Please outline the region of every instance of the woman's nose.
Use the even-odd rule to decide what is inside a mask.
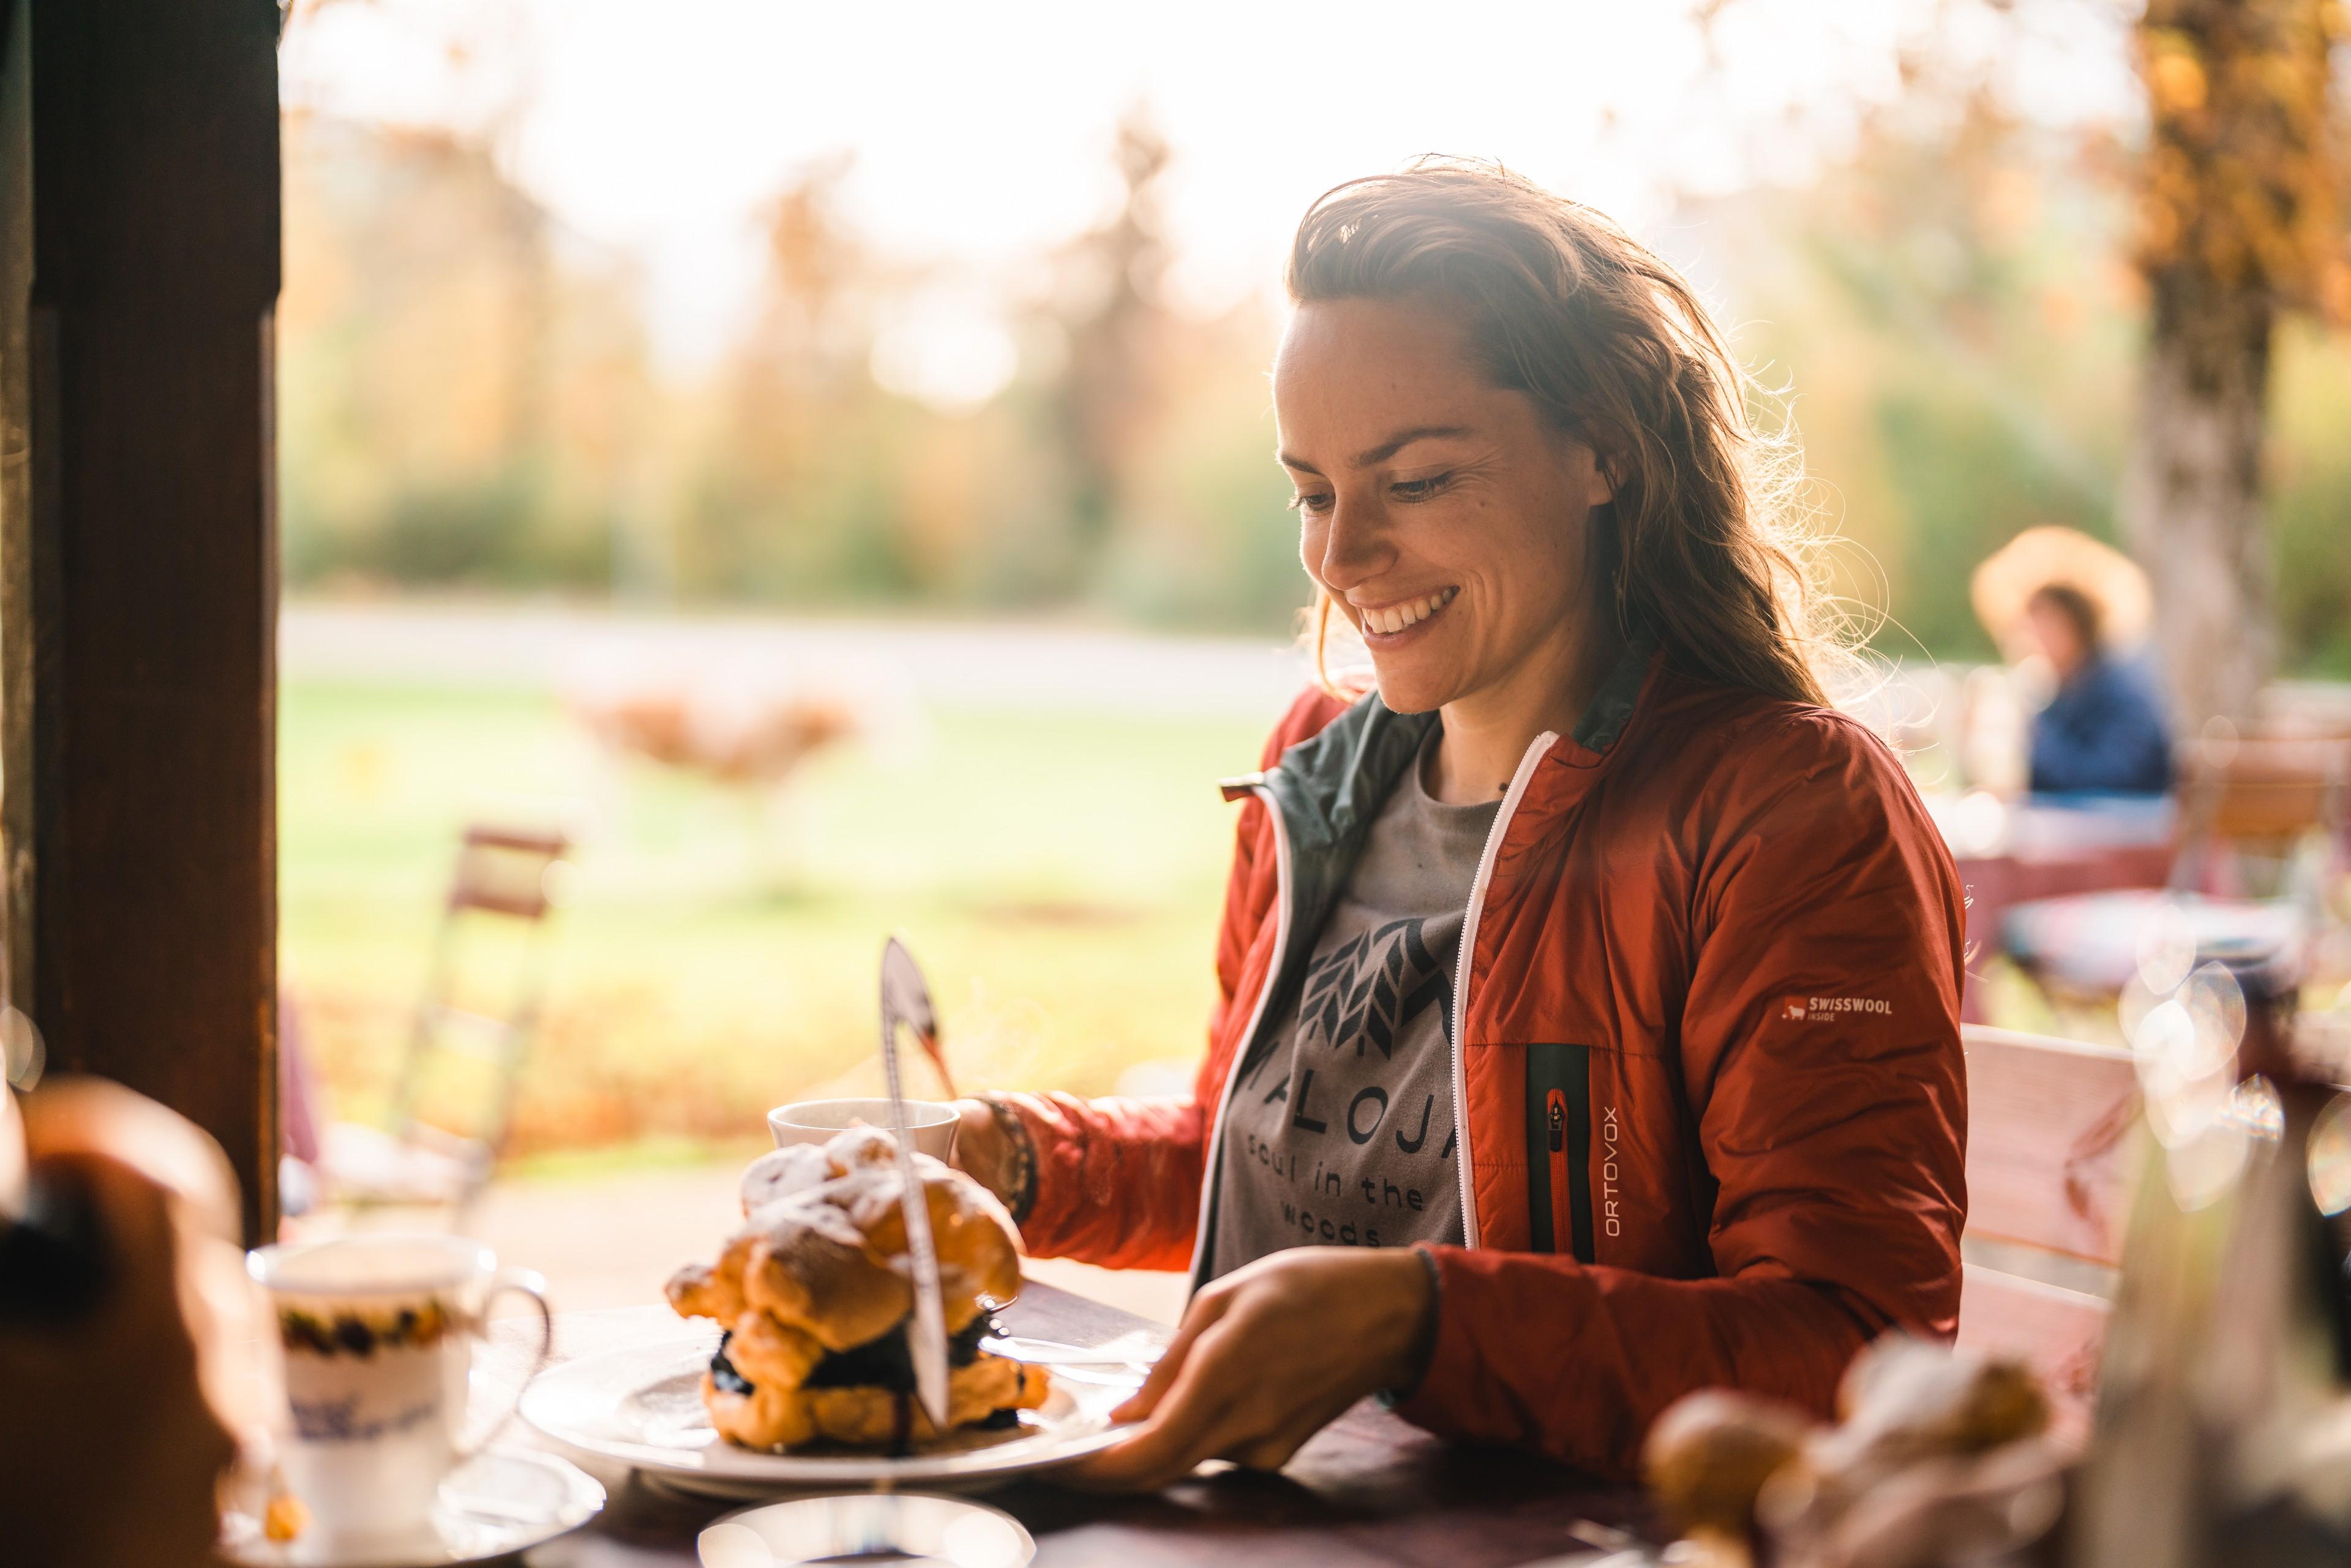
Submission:
[[[1394,550],[1385,538],[1380,519],[1371,514],[1373,509],[1341,499],[1335,502],[1323,526],[1318,577],[1325,588],[1343,594],[1359,583],[1371,580],[1393,563]]]

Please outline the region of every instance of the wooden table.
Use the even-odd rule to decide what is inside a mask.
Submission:
[[[1646,1528],[1645,1503],[1635,1490],[1608,1487],[1527,1453],[1445,1443],[1367,1401],[1322,1432],[1279,1475],[1227,1469],[1197,1475],[1162,1494],[1137,1498],[1094,1498],[1030,1479],[987,1494],[987,1501],[1018,1517],[1037,1538],[1039,1568],[1111,1563],[1128,1568],[1218,1563],[1259,1568],[1501,1568],[1585,1549],[1607,1540],[1611,1531]],[[615,1469],[586,1464],[611,1492],[605,1513],[588,1529],[526,1554],[528,1568],[679,1568],[696,1563],[695,1537],[706,1523],[746,1504],[687,1498]],[[1032,1282],[1005,1319],[1011,1333],[1089,1346],[1136,1332],[1165,1335],[1161,1325],[1052,1287]],[[558,1320],[558,1360],[675,1334],[678,1321],[662,1306],[564,1315]],[[523,1353],[523,1324],[512,1320],[499,1325],[491,1369],[515,1374]]]

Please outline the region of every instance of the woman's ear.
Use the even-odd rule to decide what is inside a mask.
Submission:
[[[1588,507],[1596,507],[1614,502],[1617,486],[1613,463],[1595,449],[1586,448],[1590,464],[1586,499]]]

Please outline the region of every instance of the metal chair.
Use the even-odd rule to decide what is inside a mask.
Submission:
[[[565,833],[476,825],[465,829],[455,862],[423,994],[415,1010],[387,1131],[343,1123],[329,1127],[320,1143],[329,1199],[360,1208],[391,1206],[449,1206],[461,1228],[487,1183],[511,1131],[516,1088],[539,1019],[546,981],[548,917],[556,904],[552,889],[571,845]],[[526,944],[502,1012],[486,1014],[457,1004],[461,949],[467,936],[484,920],[520,924]],[[428,1097],[428,1079],[444,1054],[471,1060],[486,1070],[486,1090],[469,1105],[455,1108]]]

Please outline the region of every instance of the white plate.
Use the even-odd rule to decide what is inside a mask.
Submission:
[[[1019,1427],[998,1431],[967,1429],[903,1458],[850,1450],[772,1453],[738,1448],[719,1437],[708,1422],[698,1387],[719,1337],[712,1333],[583,1357],[543,1372],[522,1396],[518,1413],[536,1428],[567,1448],[647,1471],[674,1486],[733,1497],[793,1490],[917,1485],[956,1487],[990,1484],[1013,1475],[1051,1468],[1109,1447],[1118,1437],[1108,1414],[1139,1385],[1140,1377],[1081,1382],[1057,1375],[1044,1407],[1022,1413]]]
[[[575,1529],[594,1516],[605,1504],[602,1486],[559,1457],[523,1449],[490,1449],[462,1464],[443,1482],[431,1524],[412,1538],[341,1546],[318,1537],[315,1531],[288,1543],[266,1541],[258,1519],[236,1510],[225,1518],[222,1551],[230,1561],[260,1568],[439,1568],[500,1560]]]

